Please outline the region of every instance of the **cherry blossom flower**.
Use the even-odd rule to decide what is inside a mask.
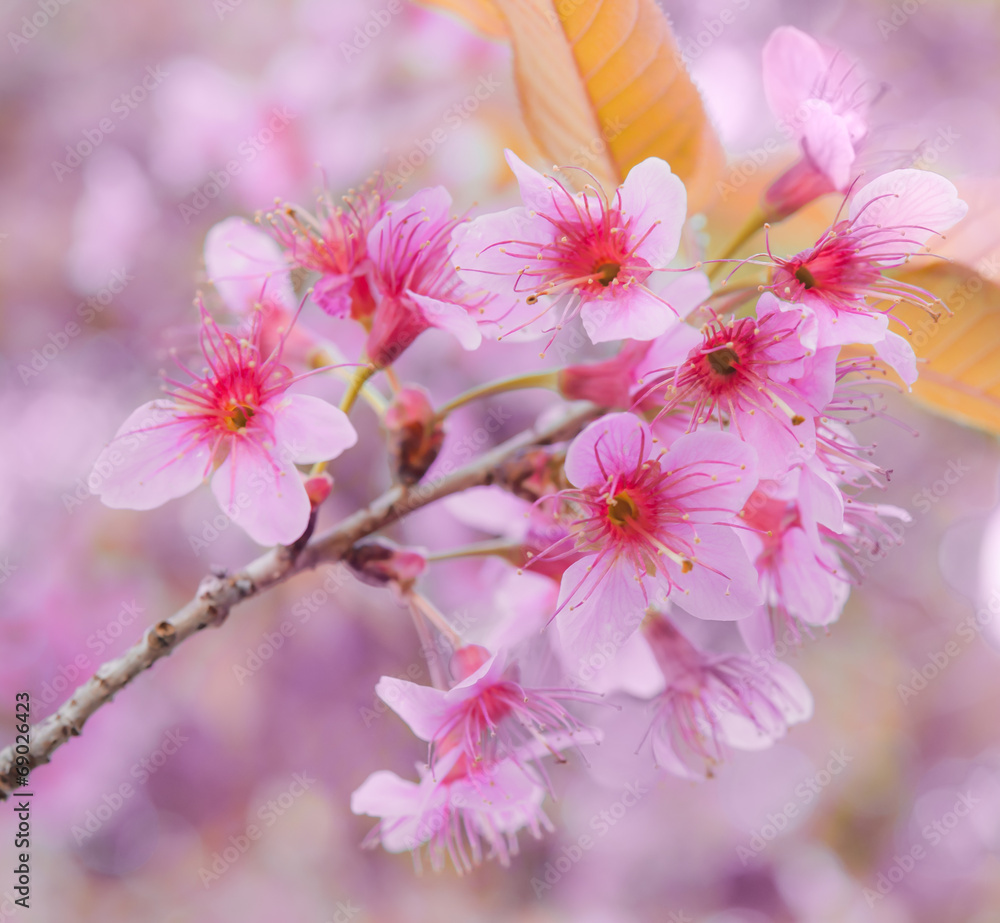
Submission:
[[[483,339],[476,319],[489,296],[466,285],[451,266],[452,233],[461,221],[449,216],[451,197],[442,186],[422,190],[404,202],[392,202],[368,234],[367,247],[372,263],[372,280],[377,293],[377,305],[372,316],[367,346],[368,358],[378,367],[388,366],[424,331],[433,326],[453,334],[464,349],[475,350]]]
[[[573,526],[579,557],[562,576],[557,622],[562,641],[572,659],[588,656],[602,641],[627,638],[637,629],[649,604],[670,596],[691,613],[705,619],[735,619],[744,616],[760,602],[756,575],[730,523],[757,484],[757,462],[753,448],[727,433],[695,433],[678,438],[668,449],[658,449],[647,424],[629,412],[605,416],[588,426],[570,445],[565,464],[566,476],[574,488],[563,492],[581,511]]]
[[[782,129],[790,132],[800,146],[802,157],[764,193],[769,220],[780,220],[824,193],[847,190],[852,178],[852,171],[860,146],[868,132],[868,94],[865,80],[859,73],[856,65],[839,51],[822,45],[810,36],[793,27],[785,26],[774,31],[763,49],[763,79],[767,100]]]
[[[758,316],[729,320],[717,319],[703,328],[700,342],[672,367],[643,375],[645,385],[640,395],[659,395],[664,405],[662,413],[690,405],[688,433],[712,419],[728,423],[730,431],[757,448],[761,476],[773,476],[789,469],[794,462],[815,452],[814,418],[831,399],[835,381],[833,360],[836,350],[827,350],[818,355],[802,341],[809,337],[811,318],[784,313],[774,295],[764,292],[758,304]],[[687,348],[687,341],[675,337],[679,352]],[[662,348],[656,352],[661,361],[666,354]]]
[[[427,846],[432,869],[442,871],[448,858],[459,875],[472,870],[486,858],[497,858],[504,867],[518,851],[517,832],[526,827],[536,839],[554,828],[541,806],[547,790],[537,779],[509,759],[470,768],[457,748],[440,760],[434,774],[426,767],[420,767],[420,783],[413,783],[385,770],[375,772],[352,794],[351,811],[381,818],[364,843],[370,847],[380,844],[391,853],[411,851],[419,869],[421,847]]]
[[[908,169],[889,172],[860,189],[851,199],[847,219],[835,223],[813,247],[787,259],[776,259],[771,287],[783,300],[804,307],[817,321],[815,345],[819,347],[853,343],[874,345],[876,353],[910,385],[916,378],[915,358],[907,341],[887,328],[892,307],[903,299],[931,310],[933,299],[919,287],[883,276],[883,270],[899,265],[923,248],[934,235],[943,233],[964,217],[968,209],[949,180],[928,171]]]
[[[368,250],[368,234],[388,208],[384,184],[379,176],[362,188],[343,197],[343,206],[334,206],[328,194],[320,198],[318,214],[314,216],[300,207],[289,204],[267,216],[275,237],[287,249],[290,264],[320,274],[313,288],[313,298],[321,309],[332,316],[367,320],[375,309],[375,305],[368,278],[371,262]]]
[[[213,226],[207,234],[204,249],[205,263],[209,278],[228,310],[244,321],[248,330],[255,314],[262,314],[261,353],[267,356],[283,342],[282,355],[305,363],[315,347],[315,340],[300,324],[296,324],[297,302],[291,279],[287,258],[278,245],[264,230],[241,218],[231,217]]]
[[[812,715],[812,696],[799,675],[786,664],[775,660],[760,666],[744,654],[708,654],[697,649],[667,618],[658,615],[650,617],[643,625],[643,637],[649,644],[666,680],[666,687],[655,702],[656,715],[648,733],[657,765],[676,775],[695,780],[713,776],[714,768],[725,760],[730,749],[757,750],[771,746],[793,724],[806,720]]]
[[[595,343],[627,338],[649,340],[665,332],[678,318],[678,312],[652,289],[652,273],[665,269],[676,255],[686,214],[686,192],[680,179],[659,158],[648,158],[635,166],[612,197],[598,186],[588,185],[584,193],[573,194],[560,178],[539,174],[507,150],[507,161],[518,180],[524,206],[477,218],[456,232],[455,264],[463,279],[501,295],[520,299],[497,319],[505,336],[529,327],[538,335],[555,332],[571,317],[579,313],[590,339]],[[552,326],[542,329],[535,323],[552,310],[559,316]]]
[[[578,690],[523,687],[515,678],[505,653],[492,653],[478,645],[466,645],[455,652],[452,662],[458,681],[447,691],[388,676],[382,677],[376,687],[377,694],[403,718],[417,736],[431,744],[430,765],[435,765],[436,756],[458,747],[471,764],[506,756],[518,762],[517,753],[522,744],[535,740],[545,745],[545,734],[562,730],[570,737],[584,729],[565,708],[562,702],[571,700],[592,701],[591,694]]]
[[[801,640],[800,626],[826,626],[838,618],[849,594],[850,582],[837,554],[821,537],[818,523],[810,519],[810,504],[799,502],[799,497],[809,489],[804,478],[796,477],[787,478],[784,485],[762,480],[741,512],[741,518],[751,528],[740,534],[757,568],[764,595],[764,603],[754,614],[737,624],[749,649],[755,653],[774,650],[776,638],[791,638],[794,644]]]
[[[168,379],[170,398],[151,401],[139,407],[126,420],[95,463],[96,491],[108,507],[147,510],[190,492],[212,474],[212,492],[223,510],[260,545],[291,544],[306,530],[311,503],[295,464],[309,464],[334,458],[356,443],[357,435],[343,411],[318,398],[287,391],[296,380],[281,362],[281,345],[265,357],[261,350],[262,316],[255,314],[248,340],[221,330],[202,307],[201,345],[207,367],[200,376],[190,371],[191,383]]]

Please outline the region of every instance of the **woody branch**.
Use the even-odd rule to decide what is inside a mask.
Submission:
[[[19,778],[35,767],[50,762],[53,752],[74,736],[79,736],[87,719],[138,676],[188,638],[210,625],[220,625],[236,605],[281,583],[300,572],[343,559],[356,542],[419,508],[466,488],[495,483],[509,483],[517,474],[518,457],[526,450],[569,439],[600,412],[593,404],[575,405],[562,419],[543,427],[525,431],[464,466],[433,481],[410,488],[397,485],[332,528],[310,539],[301,548],[281,546],[271,549],[232,575],[209,575],[203,579],[193,599],[168,618],[150,627],[136,644],[119,657],[104,663],[58,710],[30,728],[27,761],[17,765],[13,745],[0,751],[0,800],[5,800],[19,785]]]

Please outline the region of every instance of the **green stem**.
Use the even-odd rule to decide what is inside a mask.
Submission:
[[[346,414],[350,412],[358,396],[367,382],[375,373],[377,370],[373,365],[367,365],[357,369],[351,378],[346,391],[340,405],[340,409]]]
[[[499,540],[486,541],[446,551],[431,553],[426,556],[427,562],[435,562],[473,557],[482,557],[496,555],[512,560],[515,556],[519,559],[524,559],[523,543],[497,539]]]
[[[544,388],[554,390],[558,390],[558,370],[525,374],[489,383],[472,389],[457,396],[438,409],[436,415],[440,420],[457,408],[478,399],[510,391],[533,388]]]
[[[369,365],[357,368],[349,380],[347,390],[340,404],[340,409],[347,415],[356,401],[358,396],[364,391],[371,404],[372,398],[366,393],[375,390],[364,387],[377,370],[374,366]],[[314,464],[310,470],[309,477],[316,477],[324,472],[329,461],[322,461]],[[385,401],[379,396],[381,408],[377,404],[373,404],[377,412],[381,413],[385,408]]]

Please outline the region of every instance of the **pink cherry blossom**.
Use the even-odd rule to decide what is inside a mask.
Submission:
[[[740,654],[708,654],[697,649],[666,617],[656,615],[644,623],[643,636],[649,644],[666,680],[666,687],[655,702],[656,714],[649,732],[657,765],[676,775],[695,780],[713,776],[714,768],[725,760],[730,749],[757,750],[771,746],[791,725],[808,719],[812,713],[812,696],[799,675],[784,663],[774,660],[760,667],[750,657]]]
[[[248,340],[222,331],[202,307],[201,344],[207,368],[201,376],[189,371],[191,383],[168,379],[170,397],[145,403],[131,414],[94,464],[94,490],[108,507],[146,510],[188,493],[212,474],[212,491],[223,510],[257,542],[264,545],[293,543],[307,528],[311,504],[295,464],[306,464],[333,459],[355,443],[358,436],[343,412],[319,398],[287,392],[296,379],[281,362],[281,345],[265,357],[261,350],[262,316],[256,313]]]
[[[535,838],[554,828],[541,807],[547,790],[537,779],[509,759],[468,770],[461,750],[454,750],[438,763],[435,774],[422,766],[420,783],[404,780],[388,770],[374,772],[351,796],[351,811],[381,818],[364,843],[366,847],[380,844],[391,853],[411,851],[419,869],[421,848],[426,844],[432,869],[440,872],[449,858],[457,873],[469,872],[486,858],[497,858],[504,867],[518,851],[517,832],[526,827]]]
[[[584,729],[565,708],[562,702],[573,700],[592,701],[592,695],[578,690],[523,687],[516,679],[504,653],[492,654],[480,645],[466,645],[456,651],[452,662],[458,681],[447,691],[384,675],[377,685],[376,693],[403,718],[417,736],[431,744],[430,765],[435,765],[437,755],[458,748],[470,764],[506,757],[518,762],[517,753],[524,743],[534,740],[547,747],[545,734],[561,730],[570,738]]]
[[[810,318],[783,312],[776,297],[765,292],[758,303],[758,316],[729,320],[717,319],[703,328],[700,342],[673,367],[646,374],[640,396],[658,396],[664,404],[662,413],[690,408],[689,432],[712,419],[727,422],[731,431],[757,448],[761,476],[773,476],[789,469],[798,460],[815,452],[814,418],[831,399],[834,386],[833,355],[818,356],[802,341],[809,338]],[[683,351],[687,342],[678,339],[677,347]],[[662,349],[656,354],[662,359],[665,354]]]
[[[477,218],[457,232],[455,262],[461,275],[471,284],[487,288],[509,300],[513,295],[519,300],[497,319],[504,335],[530,327],[539,334],[556,332],[569,318],[579,314],[591,341],[597,343],[626,338],[649,340],[665,332],[679,318],[676,309],[653,290],[651,274],[666,268],[676,255],[686,214],[686,192],[680,179],[659,158],[649,158],[634,166],[613,196],[590,184],[583,193],[573,194],[562,179],[537,173],[508,150],[507,161],[518,180],[524,206]],[[551,326],[542,329],[535,323],[551,310],[558,316]]]
[[[255,312],[262,314],[261,353],[268,355],[283,342],[282,355],[287,358],[291,356],[304,363],[315,347],[315,339],[302,325],[295,323],[298,301],[291,282],[288,260],[276,242],[264,230],[241,218],[231,217],[213,226],[206,236],[204,252],[206,268],[209,278],[228,310],[245,321],[248,330]]]
[[[322,310],[335,317],[369,318],[375,307],[368,279],[371,264],[368,249],[368,234],[388,208],[383,181],[377,177],[361,189],[343,197],[343,206],[334,206],[328,193],[319,199],[318,215],[314,216],[298,206],[287,204],[267,217],[276,238],[287,249],[290,264],[320,274],[313,287],[313,298]]]
[[[917,377],[912,350],[904,339],[887,329],[892,307],[902,299],[931,309],[934,299],[916,286],[883,276],[884,269],[899,265],[923,248],[934,235],[943,233],[964,217],[968,209],[951,182],[934,173],[909,168],[885,174],[859,190],[850,201],[848,218],[833,225],[813,247],[787,259],[776,259],[771,287],[784,301],[802,305],[817,321],[815,344],[818,348],[853,343],[874,344],[876,351],[909,385]]]
[[[796,476],[783,485],[763,480],[741,512],[741,517],[750,528],[741,535],[757,569],[764,594],[764,603],[754,614],[738,623],[743,638],[753,653],[773,650],[777,638],[790,638],[797,644],[801,637],[800,626],[826,626],[839,617],[850,590],[849,577],[835,551],[821,539],[818,523],[810,520],[809,505],[798,502],[799,492],[809,490],[803,480]]]
[[[368,233],[367,245],[372,264],[372,278],[377,294],[377,305],[371,318],[367,349],[369,359],[378,367],[388,366],[425,330],[435,327],[451,333],[465,350],[474,350],[480,345],[482,337],[477,320],[489,296],[466,285],[451,266],[452,234],[461,220],[450,216],[451,197],[442,186],[422,190],[406,201],[389,203],[383,215]]]
[[[588,656],[600,643],[610,640],[617,645],[637,629],[648,606],[669,596],[694,615],[709,619],[735,619],[747,614],[760,600],[755,573],[730,523],[758,482],[755,450],[734,436],[723,433],[696,433],[680,437],[667,449],[658,448],[647,424],[629,412],[604,416],[587,427],[570,445],[565,464],[566,476],[574,488],[563,493],[581,511],[572,526],[580,558],[563,573],[557,622],[562,641],[572,659]]]
[[[856,65],[839,51],[822,45],[810,36],[793,27],[785,26],[775,30],[763,49],[763,77],[767,100],[783,131],[790,131],[800,146],[802,158],[775,182],[764,196],[770,220],[780,220],[822,194],[846,190],[852,178],[852,171],[858,151],[868,132],[868,91]]]

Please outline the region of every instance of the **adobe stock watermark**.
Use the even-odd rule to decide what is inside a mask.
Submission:
[[[385,7],[372,11],[364,23],[356,28],[351,42],[341,41],[339,48],[344,57],[345,61],[349,62],[368,48],[371,44],[404,8],[403,0],[388,0]]]
[[[86,479],[79,476],[72,492],[63,492],[61,497],[64,507],[68,513],[72,513],[88,499],[98,493],[102,484],[120,467],[128,462],[133,451],[149,438],[149,434],[160,425],[175,419],[168,402],[155,402],[148,415],[136,423],[136,428],[115,438],[111,444],[116,446],[90,473]]]
[[[70,321],[48,335],[47,342],[32,351],[29,362],[17,365],[17,371],[23,384],[27,384],[31,379],[36,378],[83,332],[84,327],[92,323],[113,301],[116,295],[120,294],[135,277],[122,268],[113,272],[107,284],[97,292],[77,304],[76,315],[83,322]]]
[[[50,163],[56,179],[61,183],[65,177],[75,171],[102,143],[107,136],[114,132],[119,124],[129,118],[130,114],[170,75],[160,65],[146,67],[146,75],[130,89],[116,97],[111,106],[111,114],[118,117],[116,121],[110,117],[101,118],[96,126],[83,130],[81,139],[72,144],[67,144],[65,161],[54,160]]]
[[[676,63],[688,68],[692,62],[696,60],[725,32],[728,27],[734,24],[739,13],[745,12],[751,6],[751,0],[735,0],[732,7],[723,8],[716,17],[703,19],[701,24],[703,28],[693,35],[678,40],[678,50],[675,54]]]
[[[290,637],[332,598],[347,583],[353,580],[349,568],[341,563],[326,567],[322,586],[305,595],[291,609],[293,618],[286,618],[274,629],[264,633],[262,641],[254,647],[248,647],[242,662],[233,664],[233,674],[241,687],[250,678],[260,671]]]
[[[260,823],[251,823],[239,835],[231,835],[228,839],[228,845],[221,851],[214,852],[209,867],[203,866],[199,869],[199,877],[205,889],[220,878],[249,850],[252,843],[260,840],[266,830],[274,826],[287,812],[317,781],[304,771],[293,775],[291,784],[278,796],[269,800],[258,809],[256,816]]]
[[[619,117],[602,122],[599,136],[592,139],[589,144],[580,145],[570,156],[567,163],[582,169],[587,169],[608,150],[609,145],[615,141],[623,133],[625,126]]]
[[[9,555],[5,555],[0,562],[0,585],[4,584],[12,575],[20,569],[20,565],[15,562],[12,563]]]
[[[178,210],[186,225],[209,206],[229,185],[235,177],[241,174],[244,166],[251,163],[278,137],[286,131],[289,124],[297,118],[297,113],[292,112],[286,105],[272,108],[265,126],[243,139],[237,147],[237,156],[230,160],[219,170],[209,171],[208,180],[189,193],[182,202],[178,203]]]
[[[876,24],[883,41],[888,41],[889,37],[905,25],[910,19],[915,14],[926,4],[927,0],[901,0],[901,2],[892,4],[888,17],[880,18]]]
[[[886,557],[890,550],[900,547],[905,543],[907,531],[915,526],[918,518],[907,514],[906,518],[898,518],[893,521],[883,521],[883,534],[877,539],[868,542],[863,548],[859,548],[855,556],[855,562],[859,572],[863,573]],[[959,458],[950,460],[938,479],[914,493],[910,503],[921,515],[925,515],[961,481],[972,469]]]
[[[77,846],[94,836],[138,791],[155,774],[165,765],[171,756],[175,755],[189,738],[180,732],[178,727],[166,733],[158,748],[132,765],[128,776],[136,783],[124,781],[113,791],[104,795],[100,805],[86,812],[83,822],[72,826],[71,831]]]
[[[864,888],[862,893],[870,909],[890,894],[929,854],[929,850],[940,845],[981,800],[969,790],[959,796],[952,808],[939,818],[921,828],[922,842],[915,843],[901,855],[895,855],[888,869],[878,875],[874,888]]]
[[[940,128],[936,135],[931,139],[923,142],[920,146],[918,155],[911,167],[919,169],[928,169],[934,166],[940,159],[942,155],[955,146],[961,137],[952,127]]]
[[[938,649],[929,653],[923,663],[913,669],[907,683],[898,683],[897,691],[904,705],[921,692],[935,679],[977,639],[985,627],[990,624],[1000,613],[1000,590],[994,589],[987,605],[960,621],[953,632],[954,636]]]
[[[346,923],[357,915],[361,913],[362,908],[353,904],[350,900],[342,901],[338,900],[335,911],[332,917],[328,918],[324,923]]]
[[[799,817],[801,810],[816,801],[823,790],[833,782],[853,759],[842,749],[831,751],[826,766],[797,784],[793,792],[795,799],[785,803],[780,811],[768,814],[765,823],[751,835],[747,845],[737,847],[736,852],[744,868],[774,840],[788,828],[793,820]]]
[[[491,73],[480,77],[473,91],[463,99],[451,105],[442,113],[441,120],[444,124],[436,127],[425,137],[414,139],[411,150],[405,154],[400,155],[395,170],[386,170],[384,175],[387,183],[393,186],[401,185],[414,175],[415,171],[426,163],[439,147],[475,113],[483,102],[491,97],[502,84]]]
[[[24,16],[21,21],[21,28],[18,32],[8,31],[8,39],[15,54],[19,54],[22,47],[26,45],[60,13],[61,8],[69,4],[72,0],[40,0],[36,5],[36,11],[29,16]]]
[[[536,897],[540,899],[543,893],[550,890],[591,850],[623,819],[630,809],[636,806],[650,790],[637,780],[626,785],[618,799],[605,809],[597,813],[590,819],[589,828],[594,834],[580,834],[574,842],[563,846],[558,857],[546,863],[541,877],[536,876],[531,878],[530,883]],[[684,918],[670,918],[680,923]]]
[[[77,654],[71,662],[61,665],[50,680],[43,682],[39,698],[42,705],[47,706],[66,694],[93,669],[100,664],[100,658],[104,651],[123,635],[127,627],[132,625],[146,609],[133,598],[130,602],[123,602],[115,616],[102,628],[91,633],[86,640],[87,647],[93,651],[97,659],[96,663],[84,653]]]

